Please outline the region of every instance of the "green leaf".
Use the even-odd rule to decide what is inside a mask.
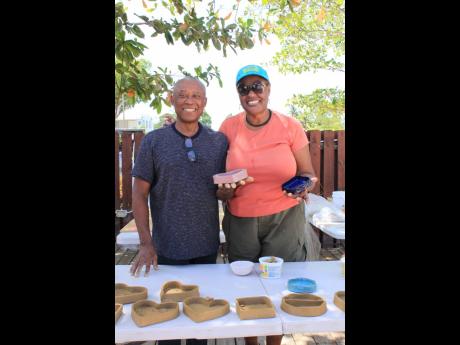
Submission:
[[[172,44],[172,45],[174,44],[174,40],[169,31],[166,31],[164,34],[167,42],[168,44]]]
[[[216,49],[219,50],[221,49],[221,45],[219,40],[214,36],[213,35],[212,40],[213,44]]]
[[[133,33],[134,33],[137,37],[144,38],[145,35],[144,34],[142,30],[136,25],[135,24],[132,28]]]
[[[147,16],[139,15],[135,14],[136,16],[142,19],[147,22],[149,21],[148,17]]]
[[[246,48],[247,48],[251,49],[254,45],[254,43],[252,39],[246,36],[244,39],[245,44]]]

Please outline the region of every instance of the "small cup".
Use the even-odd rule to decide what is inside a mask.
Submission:
[[[244,276],[242,275],[247,275],[251,273],[253,269],[254,263],[250,261],[235,261],[230,264],[230,265],[232,272],[237,275]]]
[[[260,272],[260,277],[265,278],[279,278],[281,277],[282,269],[282,265],[284,261],[282,258],[271,256],[265,256],[259,258],[259,265],[261,273]]]

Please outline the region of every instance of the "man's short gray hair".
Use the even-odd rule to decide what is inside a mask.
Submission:
[[[174,85],[173,89],[173,93],[175,93],[177,87],[181,82],[186,81],[192,81],[196,82],[200,85],[203,90],[203,91],[206,96],[206,88],[204,84],[197,78],[189,76],[187,76],[178,80]]]

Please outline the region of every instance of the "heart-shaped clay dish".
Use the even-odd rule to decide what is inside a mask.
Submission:
[[[137,326],[142,327],[162,322],[173,319],[179,316],[179,306],[177,302],[157,303],[153,301],[147,300],[142,300],[134,303],[131,310],[131,316],[133,320]]]
[[[147,298],[148,293],[147,288],[139,286],[129,286],[126,284],[121,283],[117,283],[115,286],[115,303],[127,304],[135,302]]]
[[[271,318],[276,316],[275,309],[273,304],[269,298],[265,296],[259,296],[255,297],[236,298],[236,310],[238,315],[241,320],[253,319],[266,318]]]
[[[345,291],[339,291],[335,293],[334,298],[334,304],[343,311],[345,312]]]
[[[199,297],[199,287],[196,285],[184,285],[177,281],[170,281],[163,284],[161,289],[160,296],[162,302],[182,302],[188,297]]]
[[[123,305],[118,303],[115,303],[115,323],[116,323],[118,319],[119,319],[122,314],[123,310]]]
[[[281,307],[282,310],[290,314],[298,316],[318,316],[324,314],[327,310],[327,306],[325,300],[318,296],[306,293],[300,293],[298,294],[291,294],[287,295],[282,298]]]
[[[226,300],[200,297],[189,297],[184,300],[183,305],[183,312],[191,319],[196,322],[201,322],[217,318],[227,314],[230,310],[229,304]]]

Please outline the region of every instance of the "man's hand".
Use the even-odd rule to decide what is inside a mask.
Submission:
[[[245,184],[254,182],[254,178],[250,176],[248,176],[248,177],[235,183],[228,184],[218,184],[218,189],[216,193],[217,197],[221,200],[228,200],[234,197],[234,193],[236,189],[240,187],[245,185]]]
[[[158,260],[156,251],[152,243],[148,243],[146,244],[142,244],[140,245],[138,254],[134,260],[130,269],[131,275],[138,276],[142,270],[142,268],[145,264],[145,276],[147,276],[150,271],[150,266],[153,265],[154,270],[158,270],[158,266],[157,261]]]

